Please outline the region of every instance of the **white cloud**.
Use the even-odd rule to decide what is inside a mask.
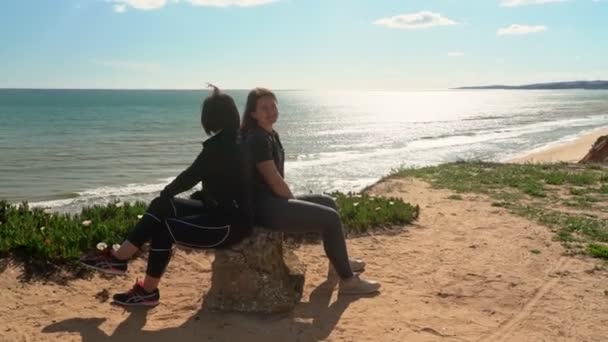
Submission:
[[[97,65],[109,68],[122,70],[134,72],[154,72],[160,70],[160,65],[156,63],[138,61],[118,60],[92,60],[93,63]]]
[[[124,13],[126,10],[126,5],[124,4],[114,4],[113,7],[114,11],[118,13]]]
[[[462,57],[466,54],[462,52],[449,52],[448,51],[447,56],[452,57]]]
[[[441,26],[456,25],[457,22],[441,15],[441,14],[428,11],[424,11],[416,13],[399,15],[396,16],[378,19],[373,23],[376,25],[399,29],[418,29],[429,28],[435,26]]]
[[[135,9],[144,10],[154,10],[159,9],[167,5],[168,2],[176,3],[181,1],[179,0],[106,0],[104,1],[114,3],[113,8],[116,12],[121,13],[126,12],[127,6]],[[280,0],[181,0],[189,3],[194,6],[223,7],[235,6],[242,7],[249,7],[263,5],[278,1]]]
[[[539,5],[543,4],[560,2],[569,1],[567,0],[502,0],[501,2],[501,6],[506,7],[514,7],[530,5]]]
[[[526,25],[514,24],[507,27],[502,28],[498,29],[497,33],[499,36],[506,35],[522,35],[534,33],[543,32],[547,30],[547,27],[542,25]]]
[[[165,6],[168,0],[105,0],[107,1],[115,3],[114,8],[115,11],[121,13],[125,11],[127,6],[137,9],[144,10],[153,10],[161,8]]]
[[[223,7],[235,6],[242,7],[250,7],[268,4],[279,0],[186,0],[190,3],[195,6]]]

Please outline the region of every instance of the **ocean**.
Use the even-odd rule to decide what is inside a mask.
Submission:
[[[575,138],[591,130],[608,126],[608,91],[562,90],[558,91],[486,90],[406,91],[291,91],[276,91],[279,102],[280,118],[276,126],[286,150],[286,178],[295,193],[361,190],[398,167],[417,167],[460,160],[504,161],[532,150]],[[0,198],[15,202],[28,201],[33,204],[63,211],[75,211],[84,206],[119,200],[126,201],[151,199],[172,179],[190,164],[201,150],[201,143],[205,138],[200,125],[200,106],[208,91],[162,90],[5,90],[0,90]],[[247,90],[228,90],[243,110]]]

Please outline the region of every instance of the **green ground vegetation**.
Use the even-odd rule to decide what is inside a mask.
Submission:
[[[437,188],[450,189],[456,194],[449,197],[453,199],[463,193],[486,194],[493,202],[493,206],[506,208],[513,213],[538,222],[551,228],[555,233],[555,239],[561,241],[570,253],[585,253],[594,257],[608,259],[608,168],[600,165],[561,164],[510,164],[479,162],[458,162],[416,169],[405,168],[396,170],[388,177],[415,177],[428,182]]]
[[[15,255],[21,256],[29,261],[38,261],[59,264],[72,264],[85,253],[99,246],[110,246],[121,243],[128,233],[135,225],[146,209],[147,204],[142,202],[130,203],[119,202],[85,208],[78,214],[55,213],[41,208],[30,208],[27,203],[12,205],[5,201],[0,201],[0,258]],[[398,199],[375,197],[359,194],[334,193],[330,195],[336,199],[347,235],[359,235],[398,225],[410,223],[418,217],[419,209]]]

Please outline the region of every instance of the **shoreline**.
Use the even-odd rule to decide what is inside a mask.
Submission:
[[[501,163],[557,163],[561,162],[576,163],[584,157],[598,138],[603,135],[608,135],[608,126],[588,131],[567,141],[557,141],[541,147],[519,153],[514,156],[498,161]],[[31,206],[38,207],[55,209],[69,205],[68,203],[79,197],[75,197],[63,198],[39,201],[28,201]],[[361,193],[375,186],[390,175],[390,173],[381,177],[377,180],[361,188]],[[79,212],[83,206],[77,206],[77,208],[59,209],[58,212]],[[127,202],[136,202],[127,198],[130,196],[125,196]],[[10,203],[18,205],[21,201]],[[116,196],[116,200],[122,196]],[[120,203],[126,200],[120,199]]]
[[[608,127],[603,127],[584,134],[572,140],[563,142],[556,145],[551,145],[532,150],[519,156],[508,159],[503,162],[507,163],[556,163],[561,162],[576,163],[582,159],[589,151],[597,139],[601,136],[608,135]]]

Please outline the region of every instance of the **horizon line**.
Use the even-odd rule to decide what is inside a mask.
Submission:
[[[142,90],[149,91],[205,91],[209,88],[132,88],[88,88],[56,87],[49,88],[31,87],[0,87],[0,90],[99,90],[122,91],[138,91]],[[389,89],[385,88],[367,89],[351,89],[343,88],[345,89],[333,88],[329,89],[315,88],[269,88],[273,91],[413,91],[436,90],[450,90],[453,88],[443,87],[441,88],[409,88]],[[255,88],[220,88],[220,90],[226,90],[249,91]]]
[[[584,80],[561,81],[549,81],[547,82],[539,81],[527,83],[511,84],[498,83],[472,86],[471,85],[451,87],[423,88],[395,88],[391,89],[383,88],[359,89],[337,88],[269,88],[275,91],[403,91],[458,90],[467,90],[460,88],[477,87],[495,87],[499,86],[510,87],[520,87],[524,86],[537,85],[561,83],[590,82],[608,82],[608,80],[594,79]],[[110,87],[81,87],[83,88],[72,87],[0,87],[0,90],[103,90],[122,91],[131,90],[135,91],[139,90],[154,91],[205,91],[209,87],[193,88],[162,88],[128,87],[122,88],[118,87],[114,88]],[[246,91],[254,88],[226,88],[219,89],[228,90]]]

